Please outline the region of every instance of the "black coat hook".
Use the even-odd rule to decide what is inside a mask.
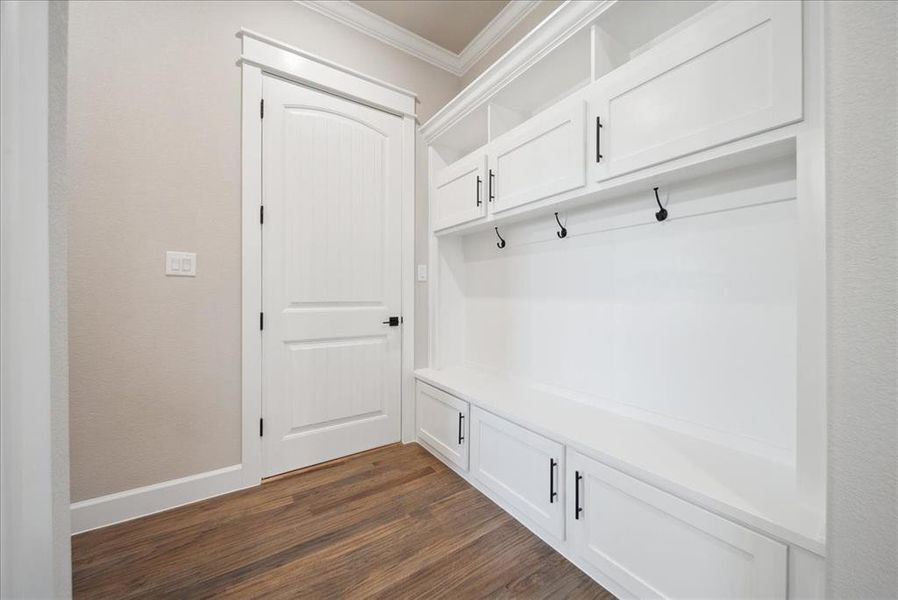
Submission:
[[[664,221],[668,216],[668,211],[661,204],[658,193],[658,187],[654,187],[655,198],[659,208],[659,211],[655,213],[656,220],[659,222]]]
[[[497,247],[501,249],[506,247],[506,241],[502,238],[500,234],[499,235],[498,227],[495,227],[495,231],[500,241],[497,243]]]
[[[561,231],[556,232],[557,237],[561,239],[566,237],[568,233],[566,227],[563,226],[558,216],[558,212],[555,212],[554,215],[557,223]]]

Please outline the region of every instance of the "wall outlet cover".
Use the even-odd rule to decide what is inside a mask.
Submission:
[[[165,275],[169,276],[192,277],[196,277],[196,254],[187,252],[167,251],[165,258]]]

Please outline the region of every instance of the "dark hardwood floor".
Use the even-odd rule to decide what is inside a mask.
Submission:
[[[73,537],[73,589],[76,598],[201,597],[268,598],[579,598],[614,599],[608,593],[418,445],[392,445],[269,481],[261,486]]]

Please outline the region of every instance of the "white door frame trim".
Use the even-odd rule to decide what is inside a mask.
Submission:
[[[413,363],[414,322],[414,222],[416,94],[251,31],[242,28],[238,35],[242,40],[242,53],[239,63],[242,69],[242,470],[244,487],[262,482],[262,441],[259,430],[262,413],[262,339],[259,324],[262,307],[262,232],[259,220],[262,197],[261,119],[262,75],[267,73],[353,100],[402,117],[401,195],[402,313],[401,388],[401,436],[404,443],[414,440],[414,386]]]

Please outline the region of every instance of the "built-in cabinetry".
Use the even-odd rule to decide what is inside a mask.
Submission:
[[[441,170],[434,176],[432,197],[433,219],[435,226],[441,229],[479,219],[486,215],[488,198],[484,182],[486,178],[486,157],[482,152],[477,152]]]
[[[792,585],[800,589],[820,590],[823,560],[802,547],[814,543],[793,534],[790,540],[776,539],[630,475],[586,453],[582,446],[568,440],[577,426],[560,435],[565,442],[542,435],[510,419],[450,395],[424,381],[455,387],[467,397],[473,393],[484,399],[483,405],[507,415],[513,412],[513,402],[496,398],[504,394],[501,383],[487,375],[468,377],[421,370],[418,383],[418,409],[428,412],[427,424],[419,420],[419,441],[544,539],[620,597],[667,598],[795,598],[806,596],[788,593],[790,568]],[[562,405],[558,408],[561,419],[581,417]],[[457,424],[470,405],[470,430]],[[470,467],[460,458],[470,435]],[[524,422],[540,412],[531,406],[522,412]],[[789,562],[790,541],[797,559]],[[649,445],[644,452],[653,453],[663,449]],[[586,417],[579,422],[589,429],[591,424]],[[722,468],[745,468],[735,462]],[[496,396],[481,393],[494,389]],[[504,390],[513,398],[515,389]],[[612,421],[609,430],[620,425]]]
[[[492,491],[526,519],[557,539],[564,539],[564,446],[476,407],[472,410],[471,433],[472,446],[471,457],[471,475]]]
[[[791,1],[645,1],[566,3],[421,128],[429,159],[430,254],[428,367],[416,371],[418,440],[483,492],[616,595],[624,597],[800,598],[820,590],[825,542],[825,356],[825,264],[821,12],[820,3]]]
[[[419,383],[416,392],[416,407],[417,437],[420,442],[462,470],[467,470],[469,456],[468,429],[469,407],[468,403],[431,386]]]
[[[787,589],[787,546],[662,491],[572,450],[568,455],[569,488],[568,497],[576,498],[570,510],[574,522],[569,529],[569,542],[573,552],[586,563],[600,572],[607,574],[639,597],[666,598],[785,598]]]
[[[495,140],[488,147],[488,155],[490,186],[490,213],[497,213],[564,192],[582,187],[585,183],[584,160],[585,126],[585,103],[581,98],[546,111]]]
[[[799,120],[802,115],[802,78],[801,5],[798,1],[736,2],[707,10],[702,18],[691,23],[681,31],[597,81],[587,92],[590,108],[591,138],[596,143],[590,166],[591,180],[602,181]]]

